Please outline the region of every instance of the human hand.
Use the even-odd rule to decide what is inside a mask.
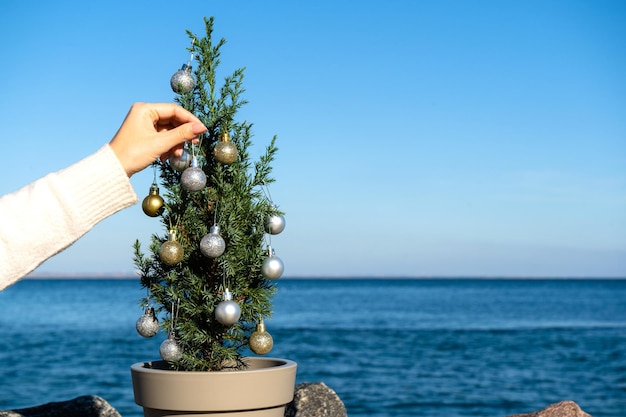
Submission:
[[[196,139],[198,135],[207,131],[207,129],[196,116],[178,105],[171,103],[135,103],[131,107],[124,121],[118,131],[109,144],[127,173],[129,177],[145,168],[158,158],[163,161],[176,151],[180,155],[184,142]]]

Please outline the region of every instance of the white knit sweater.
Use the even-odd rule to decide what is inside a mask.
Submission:
[[[39,266],[42,262],[66,248],[87,232],[100,221],[120,210],[136,203],[138,199],[123,168],[108,143],[93,154],[69,167],[57,172],[49,174],[15,192],[0,198],[0,291],[12,284]]]

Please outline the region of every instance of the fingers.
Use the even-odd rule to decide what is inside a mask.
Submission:
[[[149,104],[141,103],[136,103],[140,108],[146,106],[153,125],[160,134],[163,141],[170,147],[182,148],[182,143],[188,141],[197,142],[197,136],[207,131],[207,129],[195,115],[178,105],[171,103],[153,103]],[[160,157],[167,155],[171,154],[171,149]]]
[[[161,138],[166,142],[168,147],[171,148],[181,144],[184,142],[192,140],[201,134],[207,131],[207,129],[203,124],[199,122],[192,122],[181,125],[173,129],[165,131],[161,131],[159,134]]]
[[[170,141],[172,146],[177,146],[183,141],[187,141],[196,139],[198,135],[207,131],[207,129],[195,115],[178,105],[171,103],[154,103],[149,105],[149,113],[155,128],[158,132],[171,131],[176,133],[164,136]],[[138,105],[144,105],[142,102]]]
[[[149,111],[153,124],[168,124],[178,126],[187,123],[202,123],[195,115],[178,105],[171,103],[153,103],[148,105],[149,107]],[[140,105],[147,105],[143,103],[137,103]]]
[[[171,149],[167,152],[161,155],[160,158],[161,161],[164,162],[171,156],[175,156],[179,157],[181,156],[183,152],[184,146],[183,144],[178,144]]]

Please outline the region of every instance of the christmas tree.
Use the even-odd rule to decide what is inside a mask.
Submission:
[[[169,335],[161,346],[161,356],[176,370],[199,371],[245,368],[244,352],[248,346],[255,353],[264,354],[271,348],[272,338],[264,330],[263,318],[269,318],[272,312],[271,300],[275,292],[275,281],[283,272],[282,260],[275,256],[271,247],[270,235],[282,232],[284,219],[269,197],[268,184],[273,182],[271,164],[277,151],[274,136],[259,159],[252,162],[249,152],[251,146],[252,124],[237,119],[237,111],[247,103],[242,97],[244,70],[237,69],[218,86],[216,72],[220,62],[220,51],[226,40],[212,41],[213,18],[204,18],[206,36],[200,38],[187,30],[191,42],[189,62],[171,78],[172,89],[178,93],[176,101],[199,118],[209,130],[195,144],[189,144],[182,156],[154,162],[155,180],[142,206],[145,213],[161,219],[163,234],[153,234],[148,255],[143,252],[138,240],[134,246],[134,261],[147,295],[141,302],[146,308],[145,313],[137,322],[137,330],[142,336],[151,337],[160,327]],[[160,179],[160,190],[156,178],[158,171]]]

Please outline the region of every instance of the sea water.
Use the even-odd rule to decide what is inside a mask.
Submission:
[[[280,279],[273,318],[265,323],[275,342],[269,356],[287,358],[298,362],[297,382],[323,382],[339,394],[350,416],[388,417],[397,416],[500,416],[535,411],[560,400],[573,400],[594,417],[626,417],[626,280],[397,279]],[[166,335],[160,333],[152,339],[141,338],[135,331],[135,320],[143,313],[138,299],[145,294],[136,280],[97,280],[53,279],[45,280],[23,280],[0,293],[0,409],[16,409],[88,395],[101,395],[125,417],[142,416],[141,408],[134,404],[129,368],[132,363],[158,359],[158,347]]]

